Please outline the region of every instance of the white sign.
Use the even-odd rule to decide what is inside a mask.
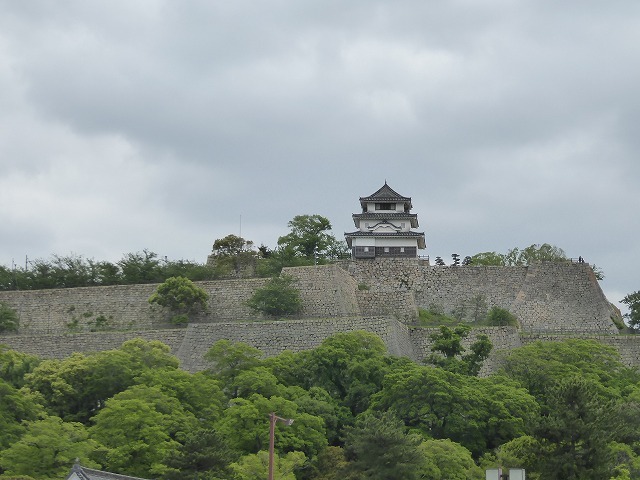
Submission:
[[[487,469],[486,472],[486,480],[501,480],[501,469],[497,468],[499,469]]]
[[[511,468],[509,471],[509,480],[525,480],[525,469],[517,469]]]

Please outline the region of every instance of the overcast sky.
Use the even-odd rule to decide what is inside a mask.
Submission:
[[[0,265],[71,253],[98,260],[118,261],[125,253],[149,250],[172,259],[206,260],[214,240],[232,233],[273,248],[295,214],[319,214],[330,218],[336,238],[355,228],[350,215],[359,211],[359,197],[371,194],[386,182],[400,194],[411,197],[428,245],[423,254],[451,261],[451,252],[462,256],[546,242],[563,248],[569,257],[581,256],[604,271],[603,291],[615,303],[640,287],[639,270],[640,140],[640,2],[633,0],[591,0],[321,1],[287,0],[180,1],[0,0]]]

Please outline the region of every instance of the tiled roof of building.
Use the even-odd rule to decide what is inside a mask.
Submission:
[[[352,217],[357,228],[359,220],[383,220],[387,219],[392,220],[399,220],[406,219],[410,221],[413,228],[418,228],[417,214],[403,213],[382,213],[364,212],[366,213],[353,214]]]
[[[81,466],[77,461],[73,466],[71,472],[67,477],[67,480],[77,478],[80,480],[147,480],[135,477],[125,475],[101,471]]]
[[[424,232],[413,232],[409,231],[401,232],[368,232],[356,231],[354,232],[345,233],[345,237],[348,245],[351,246],[351,239],[355,237],[375,237],[380,238],[384,237],[389,238],[418,238],[418,248],[425,248],[425,236]]]
[[[357,237],[366,237],[370,236],[381,237],[387,236],[392,237],[424,237],[424,232],[414,232],[410,231],[400,232],[379,232],[375,233],[371,232],[356,231],[354,232],[346,232],[344,236]]]
[[[372,194],[368,196],[364,197],[360,197],[360,203],[372,202],[376,201],[378,202],[387,201],[400,202],[404,202],[409,204],[409,208],[411,208],[411,198],[402,196],[393,190],[386,182],[382,187]]]

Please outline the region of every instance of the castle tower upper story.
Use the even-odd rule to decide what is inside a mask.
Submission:
[[[411,229],[419,227],[417,214],[410,213],[412,207],[411,198],[402,196],[389,187],[385,181],[384,185],[370,196],[360,197],[362,212],[352,215],[357,231],[345,234],[346,241],[351,250],[353,259],[364,258],[387,257],[417,258],[417,250],[426,248],[424,232],[416,232]]]

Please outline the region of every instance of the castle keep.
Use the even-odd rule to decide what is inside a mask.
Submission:
[[[412,207],[411,198],[400,195],[388,186],[386,180],[384,185],[370,196],[360,198],[362,213],[354,214],[352,218],[358,230],[351,233],[344,233],[347,244],[351,250],[353,259],[386,257],[391,258],[416,258],[418,249],[426,248],[424,233],[413,232],[412,228],[418,228],[417,215],[410,213]]]
[[[295,351],[312,348],[339,331],[368,330],[380,336],[392,354],[403,355],[418,361],[430,353],[429,335],[435,330],[416,326],[419,309],[437,308],[447,313],[462,309],[481,298],[488,308],[495,306],[507,309],[518,318],[520,327],[487,327],[474,330],[468,341],[472,342],[478,333],[488,334],[495,351],[514,348],[538,339],[553,340],[570,337],[593,338],[616,347],[627,364],[640,366],[640,337],[619,334],[612,320],[617,313],[605,297],[590,266],[585,263],[549,262],[517,267],[470,266],[434,266],[417,257],[417,250],[424,247],[424,234],[410,231],[419,224],[411,209],[410,198],[401,196],[385,185],[374,194],[360,199],[364,212],[354,215],[354,221],[361,230],[345,235],[352,249],[352,260],[330,265],[285,268],[282,273],[292,276],[301,295],[304,308],[299,319],[276,321],[257,316],[246,305],[246,301],[267,280],[258,278],[197,282],[209,295],[208,312],[199,316],[185,328],[170,328],[167,313],[147,302],[158,285],[107,286],[50,290],[0,292],[0,300],[15,309],[20,317],[20,332],[0,337],[0,344],[47,358],[61,358],[77,351],[85,352],[116,348],[125,340],[137,337],[160,340],[168,344],[181,361],[183,368],[194,371],[206,368],[202,357],[213,343],[222,338],[249,343],[270,356],[287,349]],[[485,366],[485,372],[492,370],[495,359],[492,355]]]

